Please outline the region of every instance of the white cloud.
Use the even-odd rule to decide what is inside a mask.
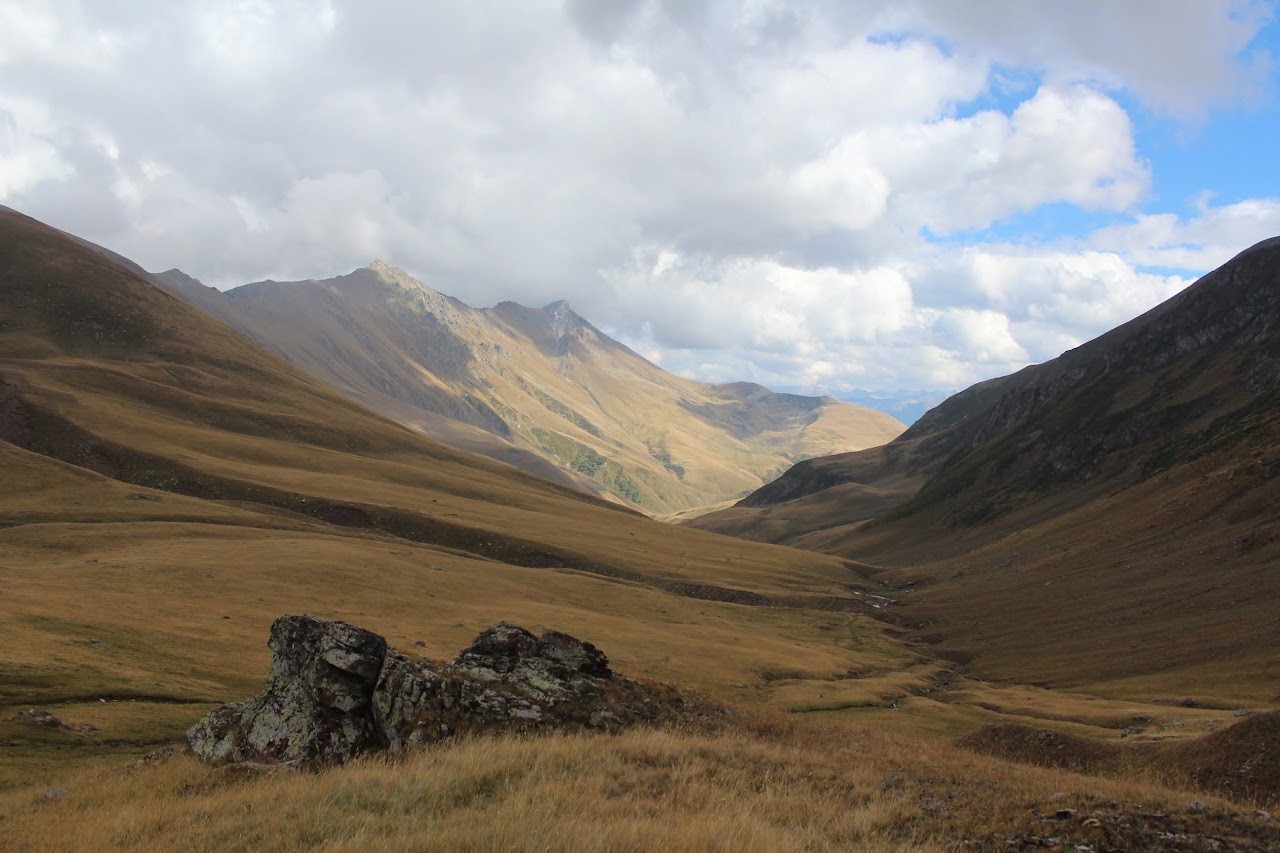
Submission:
[[[1138,215],[1132,223],[1104,228],[1093,234],[1090,243],[1119,253],[1138,265],[1198,271],[1215,268],[1249,246],[1280,234],[1280,197],[1255,199],[1216,207],[1203,200],[1197,216],[1185,220],[1174,214]]]
[[[980,228],[1013,213],[1030,210],[1046,202],[1066,201],[1088,209],[1123,210],[1135,202],[1148,185],[1148,172],[1136,155],[1128,116],[1112,99],[1081,85],[1065,89],[1041,88],[1008,116],[991,110],[963,119],[949,119],[903,127],[877,128],[850,142],[865,151],[865,157],[882,165],[895,194],[895,216],[906,227],[923,225],[942,235],[962,228]]]
[[[1134,91],[1157,107],[1183,113],[1197,113],[1214,101],[1250,96],[1260,84],[1268,56],[1242,54],[1259,27],[1275,14],[1267,0],[1041,0],[1033,4],[1017,0],[985,0],[979,3],[958,3],[951,0],[917,0],[903,16],[905,21],[929,27],[940,36],[969,49],[1000,56],[1009,65],[1046,70],[1052,79],[1092,79]]]
[[[1265,7],[1214,0],[1179,5],[1053,0],[1044,3],[850,0],[730,0],[424,4],[403,0],[218,0],[207,2],[49,0],[21,5],[0,1],[0,200],[160,269],[176,265],[214,284],[334,275],[380,257],[473,304],[569,298],[580,312],[672,366],[711,378],[872,387],[953,387],[1047,356],[1146,308],[1186,281],[1140,271],[1145,266],[1201,267],[1242,247],[1241,236],[1280,231],[1276,199],[1205,208],[1194,220],[1137,212],[1154,179],[1138,150],[1120,90],[1159,108],[1192,113],[1253,86],[1247,43]],[[1050,203],[1134,215],[1130,223],[1060,246],[938,246],[922,236],[979,229]],[[1021,74],[1030,85],[1006,91],[1000,81]]]
[[[62,157],[54,140],[50,138],[54,125],[49,109],[41,102],[26,98],[17,98],[0,95],[0,201],[47,181],[56,181],[70,178],[74,171],[69,163]]]

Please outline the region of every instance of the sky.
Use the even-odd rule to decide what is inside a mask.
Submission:
[[[556,0],[425,2],[418,0],[126,0],[0,0],[0,202],[112,249],[155,271],[177,267],[213,286],[335,276],[380,259],[469,304],[569,302],[579,314],[671,371],[709,381],[753,380],[780,389],[833,392],[956,389],[1051,358],[1145,311],[1255,242],[1280,233],[1279,27],[1276,3],[1227,0],[908,0]]]

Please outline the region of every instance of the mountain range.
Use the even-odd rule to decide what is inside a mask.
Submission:
[[[358,400],[162,286],[133,262],[9,210],[0,210],[0,820],[6,849],[869,849],[1277,850],[1280,805],[1280,523],[1277,513],[1280,240],[1253,248],[1149,314],[1047,363],[964,390],[879,447],[802,461],[734,506],[681,525],[451,446]],[[515,691],[543,691],[546,673],[695,712],[605,738],[588,730],[524,737],[481,733],[442,694],[431,746],[312,773],[264,760],[214,768],[186,749],[193,724],[211,714],[244,735],[228,714],[249,704],[267,708],[303,670],[321,675],[309,713],[359,712],[340,691],[369,676],[342,637],[375,636],[383,648],[382,674],[444,672],[470,708],[507,702],[491,679],[525,667]],[[490,333],[466,339],[465,321],[508,329],[511,360],[534,359],[528,371],[491,369],[537,404],[530,430],[605,440],[597,412],[616,412],[635,357],[559,306],[480,312],[415,287],[390,290],[431,303],[432,337],[463,344],[424,347],[438,370],[472,377]],[[383,340],[310,352],[393,397],[414,339],[366,317],[332,332]],[[710,399],[736,412],[739,432],[764,436],[774,408],[789,409],[756,389],[688,390],[674,407],[697,422]],[[614,364],[618,377],[598,408],[546,374],[593,376],[591,364]],[[427,404],[479,412],[483,382],[428,383]],[[300,663],[276,665],[281,626],[330,624],[337,647],[291,638]],[[359,270],[333,287],[386,302],[391,268]],[[470,675],[441,661],[483,652]],[[257,305],[265,323],[291,321],[285,308]],[[323,307],[327,285],[292,285]]]
[[[971,387],[933,408],[896,440],[880,448],[806,461],[729,509],[692,522],[700,528],[818,550],[878,564],[899,581],[921,585],[901,613],[917,632],[987,675],[1058,683],[1143,677],[1157,659],[1161,670],[1182,672],[1186,686],[1235,683],[1251,667],[1262,694],[1280,694],[1272,639],[1280,622],[1280,523],[1274,511],[1280,489],[1280,238],[1258,244],[1150,312],[1051,361]]]
[[[566,485],[624,502],[655,516],[694,512],[742,497],[802,459],[883,444],[905,428],[891,416],[829,398],[775,393],[749,382],[713,386],[670,374],[595,328],[561,301],[536,310],[507,301],[489,309],[475,309],[435,291],[397,268],[379,262],[328,280],[252,283],[220,293],[173,269],[153,279],[342,392],[396,420],[452,446],[480,453]]]

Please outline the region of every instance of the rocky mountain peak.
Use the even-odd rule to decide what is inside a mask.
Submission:
[[[562,299],[546,305],[543,310],[547,313],[551,332],[556,338],[560,338],[567,334],[572,329],[588,325],[585,320],[573,311],[568,301]]]
[[[457,324],[477,312],[460,301],[436,291],[401,268],[386,263],[380,260],[374,260],[366,267],[355,272],[352,276],[359,276],[363,273],[371,273],[377,283],[387,291],[387,301],[389,306],[419,314],[428,313],[436,316],[439,320],[448,324]]]

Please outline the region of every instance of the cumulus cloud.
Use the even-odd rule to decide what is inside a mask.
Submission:
[[[919,0],[902,13],[903,21],[928,28],[940,36],[970,49],[999,56],[1010,65],[1042,69],[1055,79],[1091,79],[1110,86],[1129,88],[1158,107],[1186,114],[1198,113],[1214,100],[1248,98],[1264,85],[1268,56],[1244,51],[1257,31],[1275,12],[1266,0],[1044,0],[1033,4],[1012,0],[984,0],[980,3],[956,3],[949,0]]]
[[[1242,250],[1258,242],[1280,234],[1280,197],[1253,199],[1232,204],[1213,206],[1203,197],[1196,215],[1186,218],[1170,213],[1138,215],[1132,223],[1107,227],[1094,233],[1091,242],[1096,246],[1118,252],[1134,262],[1143,266],[1190,270],[1206,270],[1220,265]]]
[[[752,0],[422,4],[404,0],[216,0],[196,2],[49,0],[40,4],[0,2],[0,201],[120,251],[154,270],[177,266],[213,284],[335,275],[380,257],[475,305],[511,299],[536,305],[567,296],[582,314],[673,368],[702,378],[832,387],[957,387],[1052,355],[1154,304],[1188,280],[1165,269],[1199,271],[1280,223],[1276,199],[1204,207],[1191,219],[1140,209],[1156,178],[1137,147],[1127,103],[1188,115],[1257,89],[1261,55],[1248,44],[1266,16],[1265,4],[1216,0],[1182,4],[1089,0],[960,4],[939,0]],[[1056,203],[1121,217],[1124,223],[1055,246],[940,242]]]

